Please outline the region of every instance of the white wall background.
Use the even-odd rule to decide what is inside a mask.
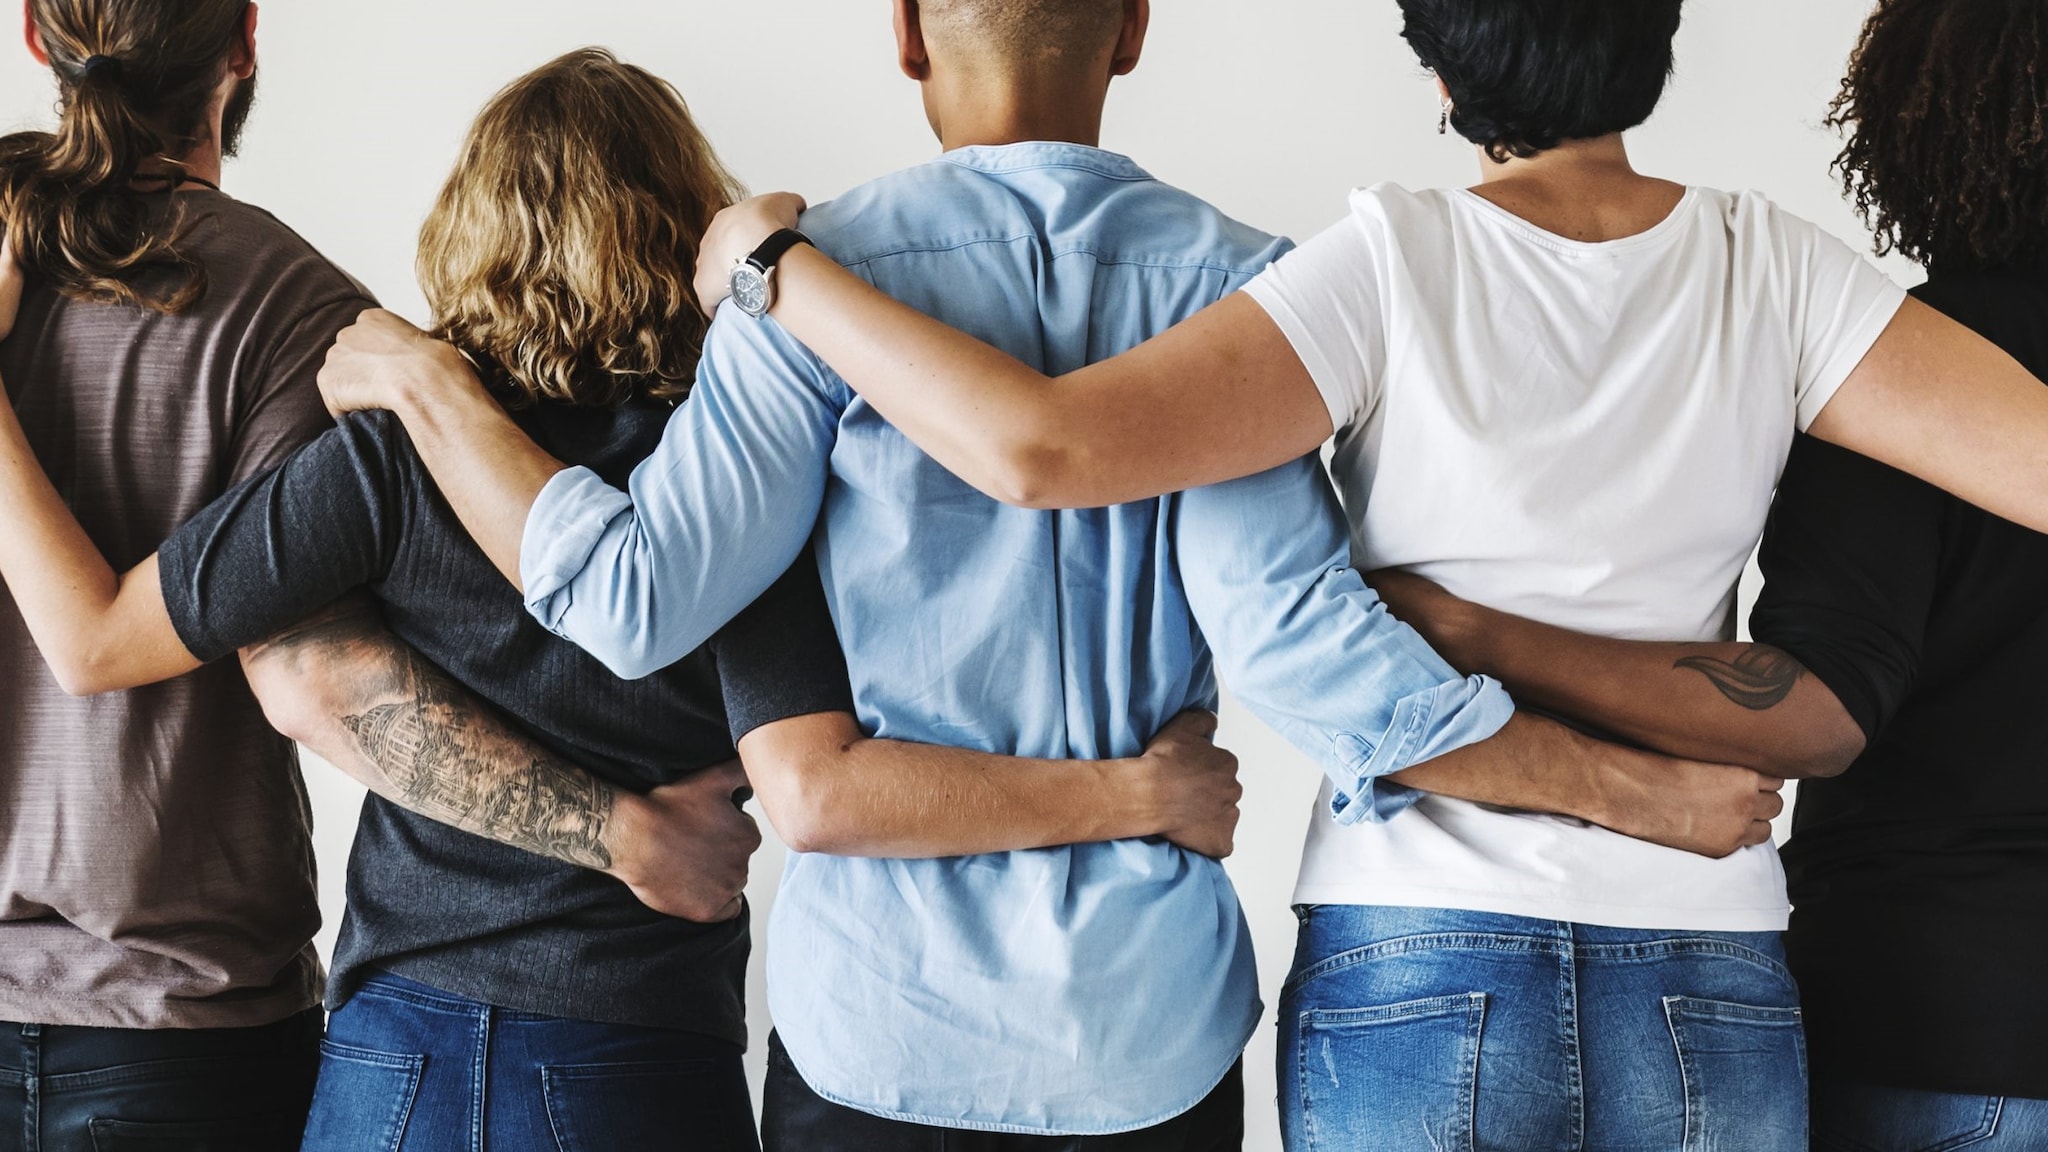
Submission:
[[[791,188],[818,200],[935,153],[913,85],[896,74],[886,0],[268,0],[262,18],[263,97],[241,160],[229,165],[229,191],[273,210],[409,317],[425,319],[412,272],[414,235],[476,109],[503,82],[563,50],[598,43],[675,81],[731,166],[756,190]],[[1115,89],[1104,143],[1255,225],[1304,238],[1339,217],[1347,189],[1388,179],[1416,187],[1471,181],[1476,165],[1468,148],[1436,134],[1437,96],[1401,40],[1395,0],[1158,0],[1145,66]],[[1732,188],[1759,188],[1863,247],[1868,241],[1826,171],[1838,143],[1820,124],[1870,0],[1692,0],[1679,48],[1679,76],[1661,112],[1633,141],[1640,166],[1668,178]],[[1228,707],[1221,738],[1243,756],[1247,786],[1240,856],[1230,864],[1255,929],[1268,1003],[1274,1001],[1291,952],[1293,922],[1286,903],[1318,778],[1312,767],[1241,709]],[[341,870],[362,792],[324,764],[307,766],[317,810],[328,944],[341,907]],[[53,86],[22,50],[0,51],[0,127],[50,123]],[[1248,1055],[1251,1150],[1279,1148],[1273,1112],[1272,1030],[1263,1028]],[[783,851],[772,843],[755,864],[757,916],[768,910]],[[756,1068],[767,1029],[755,959]]]

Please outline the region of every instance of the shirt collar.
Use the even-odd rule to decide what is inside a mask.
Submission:
[[[1078,168],[1116,179],[1151,180],[1151,175],[1126,156],[1096,148],[1064,142],[1022,142],[1005,145],[977,146],[956,149],[942,155],[942,161],[980,172],[994,174],[1041,168]]]

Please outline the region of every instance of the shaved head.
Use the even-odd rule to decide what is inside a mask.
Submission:
[[[984,66],[1036,70],[1048,68],[1080,68],[1101,57],[1114,44],[1124,17],[1123,0],[920,0],[919,7],[925,37],[936,52],[971,56]]]

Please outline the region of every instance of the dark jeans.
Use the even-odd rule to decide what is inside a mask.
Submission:
[[[1814,1152],[2038,1152],[2048,1148],[2048,1101],[2013,1098],[1957,1095],[1846,1084],[1816,1083],[1813,1090]]]
[[[767,1076],[764,1092],[763,1139],[766,1152],[1240,1152],[1244,1134],[1244,1088],[1240,1063],[1208,1097],[1189,1112],[1155,1128],[1120,1135],[1088,1137],[1014,1135],[936,1128],[877,1117],[821,1099],[803,1080],[777,1037],[771,1035]]]
[[[685,1032],[556,1018],[499,1009],[384,973],[371,977],[331,1019],[304,1152],[660,1152],[754,1152],[759,1148],[739,1045]]]
[[[299,1147],[317,1067],[323,1015],[313,1008],[274,1025],[249,1029],[167,1030],[116,1029],[9,1023],[0,1024],[0,1152],[292,1152]]]

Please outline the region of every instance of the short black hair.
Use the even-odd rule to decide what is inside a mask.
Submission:
[[[1880,254],[1896,251],[1924,266],[1945,271],[2048,270],[2048,11],[2039,0],[1884,0],[1868,20],[1829,123],[1853,132],[1835,166],[1856,206],[1875,231]]]
[[[1596,138],[1635,128],[1650,118],[1661,99],[1674,68],[1674,40],[1680,24],[1683,0],[1398,0],[1405,19],[1403,37],[1452,93],[1452,124],[1463,137],[1486,148],[1495,161],[1533,157],[1568,140]]]

